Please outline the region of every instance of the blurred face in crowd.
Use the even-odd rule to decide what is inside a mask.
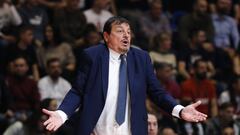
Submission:
[[[22,42],[28,45],[32,43],[33,39],[33,31],[29,29],[30,30],[27,30],[23,32],[20,34],[20,38],[21,42]]]
[[[159,19],[162,12],[162,6],[161,2],[156,2],[158,1],[154,2],[151,4],[151,14],[154,20],[155,19]]]
[[[57,108],[57,100],[56,99],[52,99],[49,104],[49,108],[48,109],[52,111],[55,111]]]
[[[67,0],[67,7],[70,9],[78,9],[79,8],[78,4],[79,5],[80,0]]]
[[[100,42],[101,38],[100,34],[96,31],[94,31],[90,32],[87,36],[87,42],[91,45],[96,45]]]
[[[169,65],[167,66],[166,66],[161,69],[157,69],[157,77],[162,81],[167,81],[172,78],[173,74],[173,71],[171,66]]]
[[[231,7],[231,3],[232,5],[231,0],[218,0],[217,3],[217,12],[220,14],[225,15],[229,14]]]
[[[197,42],[200,44],[204,43],[206,40],[206,35],[204,31],[200,30],[199,32],[198,30],[197,37]]]
[[[101,9],[106,9],[109,4],[110,4],[110,0],[95,0],[95,5]]]
[[[125,53],[129,50],[130,46],[131,38],[131,31],[130,27],[128,23],[123,23],[119,24],[113,23],[112,26],[111,31],[110,33],[104,32],[104,39],[107,44],[109,48],[121,54]]]
[[[197,66],[195,70],[195,74],[197,79],[202,80],[206,79],[207,69],[207,63],[204,61],[199,61],[197,64]]]
[[[148,114],[148,135],[157,135],[158,133],[158,125],[156,116],[151,114]]]
[[[18,58],[14,61],[13,65],[14,63],[14,71],[15,75],[17,75],[19,77],[24,77],[27,73],[29,68],[25,59],[23,58]]]
[[[50,63],[49,62],[48,68],[48,72],[51,78],[55,80],[56,79],[58,79],[62,72],[61,67],[60,61],[54,61]]]
[[[220,110],[219,114],[221,119],[225,122],[227,123],[232,121],[233,119],[234,111],[234,107],[232,106],[227,107],[226,109],[222,110]]]
[[[176,135],[173,129],[169,128],[164,128],[162,132],[162,135]]]
[[[162,42],[160,42],[160,49],[165,51],[169,51],[170,50],[172,45],[172,41],[170,37],[166,37],[165,40],[164,38]]]
[[[223,135],[234,135],[234,129],[231,127],[227,127],[223,129],[222,134]]]
[[[45,34],[48,41],[53,41],[54,35],[52,27],[49,25],[46,27]]]
[[[206,0],[198,0],[195,6],[195,10],[197,14],[201,16],[206,14],[207,12],[208,4]]]

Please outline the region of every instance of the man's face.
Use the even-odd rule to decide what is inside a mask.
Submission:
[[[53,38],[54,35],[53,30],[51,26],[47,26],[46,29],[45,34],[48,41],[52,41],[54,37]]]
[[[19,58],[15,60],[14,63],[14,72],[17,76],[22,77],[26,75],[28,70],[28,66],[25,59],[21,58]]]
[[[113,23],[112,26],[111,32],[110,33],[104,32],[104,38],[109,48],[121,54],[125,53],[129,50],[130,46],[131,38],[131,30],[129,24],[126,23],[118,24]]]
[[[208,4],[206,0],[198,0],[197,4],[196,5],[196,12],[201,15],[204,15],[207,11]]]
[[[223,114],[220,116],[224,119],[225,123],[227,121],[232,121],[234,113],[234,108],[233,107],[229,107],[227,108],[224,110],[223,110],[221,114]]]
[[[22,35],[20,35],[21,41],[22,41],[26,44],[28,44],[28,45],[32,43],[33,39],[33,31],[32,30],[28,30],[26,31],[20,34]]]
[[[78,9],[78,7],[80,0],[67,0],[67,7],[70,9]]]
[[[95,1],[97,6],[101,9],[106,9],[109,4],[110,4],[110,0],[97,0]]]
[[[50,63],[48,69],[49,75],[54,78],[55,78],[55,79],[59,77],[61,73],[61,66],[59,61],[55,61],[55,62]]]
[[[162,5],[163,4],[159,3],[156,2],[152,4],[151,9],[151,13],[153,18],[158,19],[160,17],[162,10]]]
[[[153,114],[148,114],[148,135],[157,135],[158,133],[158,125],[156,116],[152,115]]]
[[[171,67],[169,66],[167,66],[162,69],[158,69],[157,71],[157,75],[160,80],[166,81],[170,79],[173,75],[173,71]]]
[[[240,79],[239,79],[234,83],[233,84],[233,88],[237,95],[240,95]]]
[[[223,14],[228,14],[231,8],[231,3],[232,5],[231,0],[218,0],[217,5],[217,9],[218,13]]]

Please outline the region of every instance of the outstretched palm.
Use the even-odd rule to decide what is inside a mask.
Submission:
[[[207,116],[207,115],[200,112],[195,109],[195,108],[201,104],[201,101],[198,101],[198,102],[191,104],[187,106],[182,110],[181,114],[181,118],[189,122],[198,122],[206,120]]]
[[[42,109],[43,113],[44,113],[50,117],[44,122],[44,126],[46,126],[46,129],[50,131],[55,131],[64,123],[62,119],[59,114],[55,111],[51,111],[44,109]]]

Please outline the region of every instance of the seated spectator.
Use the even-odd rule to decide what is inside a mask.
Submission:
[[[193,77],[185,81],[181,84],[182,94],[182,100],[187,103],[195,102],[199,100],[203,103],[196,109],[206,114],[210,117],[213,117],[217,115],[217,105],[216,92],[216,88],[214,84],[207,78],[206,74],[208,69],[207,68],[207,64],[205,60],[199,59],[200,60],[196,60],[193,65],[194,70],[193,71]]]
[[[222,133],[227,132],[227,129],[224,130],[225,127],[229,127],[229,125],[233,125],[231,126],[234,127],[234,132],[237,133],[239,133],[238,132],[240,128],[239,124],[238,126],[236,122],[233,118],[234,112],[234,106],[230,103],[223,103],[219,108],[219,114],[215,117],[211,118],[207,123],[206,130],[206,134],[209,135],[225,135]]]
[[[110,4],[110,0],[94,0],[91,8],[87,10],[84,11],[84,14],[86,18],[87,22],[87,23],[91,23],[95,25],[99,32],[102,32],[103,31],[103,27],[105,23],[109,18],[113,16],[113,14],[107,10],[106,11],[106,7]]]
[[[37,64],[37,60],[36,53],[33,42],[33,32],[32,27],[28,26],[25,26],[20,29],[18,39],[19,37],[17,44],[9,46],[3,53],[5,53],[4,60],[5,65],[7,65],[7,63],[10,67],[11,68],[13,62],[12,61],[17,57],[22,56],[26,58],[29,63],[28,62],[29,66],[28,75],[33,77],[36,81],[39,80],[39,72]]]
[[[0,2],[0,46],[5,46],[16,42],[16,37],[12,34],[14,33],[9,33],[9,31],[5,29],[7,29],[11,26],[19,26],[22,22],[21,18],[16,10],[15,6],[10,2],[12,1],[2,0]]]
[[[195,61],[199,59],[205,59],[204,55],[203,46],[203,45],[206,41],[206,35],[204,31],[202,30],[193,30],[190,35],[190,39],[187,47],[182,47],[184,48],[180,49],[177,55],[178,61],[178,71],[180,78],[179,80],[181,81],[187,79],[188,79],[191,77],[193,70],[192,66]],[[215,73],[215,69],[211,60],[207,59],[206,58],[208,69],[209,69],[208,72],[209,77],[213,76]]]
[[[162,4],[160,0],[153,0],[150,4],[150,10],[146,12],[142,17],[141,15],[140,22],[140,28],[142,32],[143,35],[148,39],[148,43],[150,43],[153,39],[154,36],[163,32],[170,34],[171,34],[171,31],[169,21],[167,17],[162,13]]]
[[[36,51],[37,51],[37,55],[40,68],[41,68],[42,74],[44,74],[47,66],[46,67],[47,60],[51,59],[52,58],[59,58],[61,66],[64,70],[72,72],[75,70],[75,57],[72,50],[71,46],[67,43],[66,42],[62,42],[61,37],[57,28],[55,28],[51,25],[47,25],[45,28],[45,39],[42,45],[39,46]]]
[[[48,75],[40,79],[38,83],[38,86],[41,97],[41,100],[43,100],[47,98],[53,98],[57,100],[57,102],[58,106],[59,106],[66,94],[70,89],[71,87],[70,83],[66,80],[60,76],[62,71],[61,68],[60,60],[57,58],[52,58],[47,61],[47,71]]]
[[[231,0],[217,0],[216,9],[216,13],[212,14],[212,20],[214,25],[215,31],[214,42],[216,46],[217,47],[221,48],[230,53],[234,51],[234,50],[238,48],[239,40],[239,34],[236,22],[233,18],[228,15],[229,13],[229,6],[231,6]]]
[[[166,63],[155,63],[154,66],[156,71],[156,75],[164,89],[168,90],[168,91],[175,99],[179,101],[181,97],[179,96],[181,96],[181,92],[180,87],[176,81],[174,80],[174,76],[173,69],[171,65]]]
[[[71,43],[73,46],[82,42],[82,37],[84,33],[85,27],[87,22],[86,21],[86,17],[78,6],[78,4],[80,0],[66,0],[66,6],[62,9],[56,10],[54,14],[54,23],[60,31],[60,34],[64,41]]]
[[[167,63],[171,65],[175,70],[176,68],[177,63],[175,54],[171,51],[172,43],[171,39],[171,35],[167,33],[162,33],[157,35],[153,38],[153,44],[154,48],[150,52],[149,54],[153,63],[153,64],[157,62],[160,63]]]
[[[148,116],[148,120],[147,118],[148,124],[148,135],[158,135],[158,122],[157,118],[154,114],[150,114],[149,112]]]
[[[208,7],[208,3],[207,0],[196,0],[193,6],[193,12],[189,14],[182,17],[180,21],[179,26],[178,32],[180,44],[183,47],[185,47],[187,43],[188,45],[189,36],[191,35],[192,31],[198,30],[202,30],[206,32],[206,38],[211,41],[213,39],[214,33],[214,29],[212,21],[210,16],[207,12]]]
[[[10,93],[13,97],[13,101],[11,105],[8,106],[13,110],[15,120],[19,120],[24,121],[28,119],[31,115],[33,110],[38,110],[40,102],[40,96],[38,91],[37,84],[34,80],[28,77],[27,74],[29,67],[27,61],[24,57],[18,57],[14,59],[13,64],[14,68],[13,73],[13,75],[8,76],[6,79],[6,86]]]
[[[34,37],[36,40],[43,41],[44,37],[44,29],[48,23],[48,16],[44,8],[40,6],[39,1],[37,0],[26,0],[25,3],[26,4],[21,5],[21,7],[19,9],[19,13],[23,21],[23,25],[25,25],[29,26],[29,25],[33,27],[33,31]]]

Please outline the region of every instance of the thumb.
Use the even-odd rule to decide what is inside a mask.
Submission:
[[[195,108],[198,107],[201,103],[200,99],[199,101],[196,102],[191,105]]]
[[[42,112],[48,115],[51,115],[52,113],[53,112],[46,109],[45,110],[43,107]]]

